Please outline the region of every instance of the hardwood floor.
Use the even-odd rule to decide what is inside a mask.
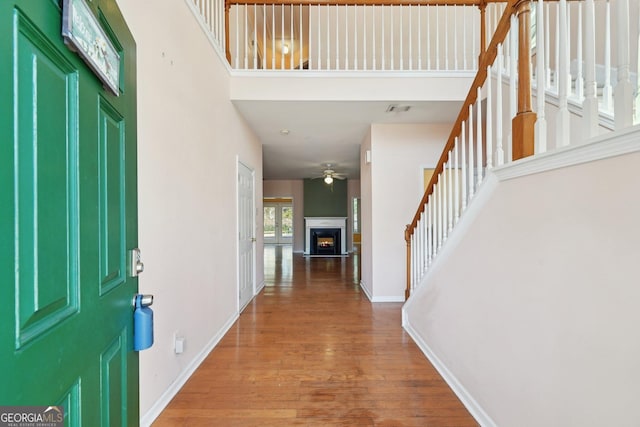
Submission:
[[[239,319],[159,417],[153,426],[469,426],[478,425],[401,327],[401,303],[370,303],[359,287],[358,255],[345,258],[307,258],[291,253],[290,247],[270,246],[265,249],[265,289],[246,308]]]

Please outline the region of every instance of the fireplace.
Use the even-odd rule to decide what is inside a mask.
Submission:
[[[341,255],[341,230],[338,228],[311,228],[310,233],[311,237],[310,250],[311,255]]]
[[[346,217],[305,217],[305,249],[304,254],[311,256],[341,256],[348,255],[346,248]]]

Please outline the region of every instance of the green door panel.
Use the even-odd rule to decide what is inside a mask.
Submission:
[[[0,4],[0,363],[3,382],[0,392],[0,405],[64,405],[65,424],[71,426],[137,426],[139,422],[138,354],[133,351],[132,299],[137,291],[137,278],[132,278],[127,270],[129,251],[137,246],[135,44],[114,0],[93,0],[89,6],[121,54],[120,97],[112,96],[77,54],[68,49],[61,36],[61,9],[57,0],[2,0]]]

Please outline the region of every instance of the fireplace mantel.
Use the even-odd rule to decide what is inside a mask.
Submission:
[[[341,246],[340,251],[342,255],[347,255],[346,246],[346,223],[347,217],[305,217],[305,248],[304,255],[310,255],[311,229],[318,228],[333,228],[340,229],[341,237]]]

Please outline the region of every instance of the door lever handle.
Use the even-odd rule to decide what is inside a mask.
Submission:
[[[139,248],[135,248],[130,251],[130,277],[136,277],[144,271],[144,264],[141,260],[141,252]]]

